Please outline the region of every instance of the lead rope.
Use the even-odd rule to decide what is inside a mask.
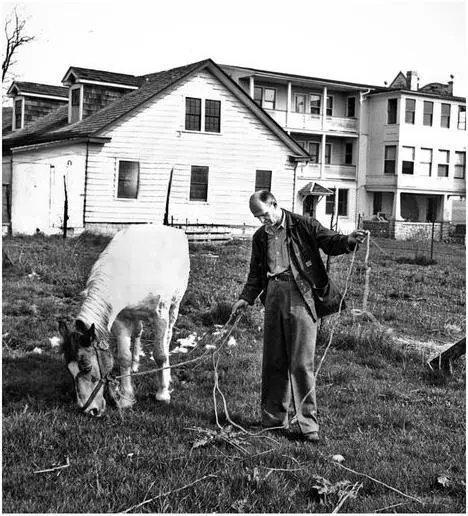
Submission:
[[[349,282],[353,268],[358,245],[356,245],[353,251],[351,262],[348,271],[345,283],[345,287],[339,303],[339,307],[334,324],[332,327],[327,345],[314,375],[314,387],[311,388],[300,402],[297,413],[302,414],[303,405],[308,397],[315,388],[316,381],[321,368],[333,340],[334,333],[338,325],[343,303],[349,287]],[[365,299],[366,303],[369,289],[368,282],[369,275],[366,273],[371,270],[368,268],[366,271]],[[367,230],[367,241],[366,266],[369,255],[369,250],[370,232]]]

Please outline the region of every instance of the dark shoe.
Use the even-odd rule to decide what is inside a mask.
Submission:
[[[319,437],[318,432],[312,432],[304,434],[303,435],[303,440],[307,442],[317,442],[319,441]]]

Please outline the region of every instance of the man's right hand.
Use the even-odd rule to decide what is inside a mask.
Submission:
[[[233,315],[237,313],[240,310],[245,310],[248,305],[248,303],[247,301],[243,299],[239,299],[233,306],[232,308],[232,312],[231,312]]]

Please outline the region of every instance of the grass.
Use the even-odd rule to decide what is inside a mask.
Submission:
[[[173,370],[173,400],[168,407],[155,403],[152,376],[135,377],[138,404],[123,414],[112,408],[99,421],[84,416],[76,410],[71,381],[61,359],[50,347],[49,338],[57,334],[57,319],[74,320],[89,270],[108,239],[89,234],[71,240],[41,236],[4,239],[3,245],[15,267],[3,270],[3,512],[103,513],[123,511],[151,498],[134,512],[205,513],[279,513],[332,512],[352,485],[363,483],[355,496],[346,498],[339,512],[366,513],[392,506],[391,512],[465,512],[465,360],[458,361],[453,377],[430,374],[425,366],[427,351],[394,346],[395,334],[444,343],[455,342],[465,332],[464,313],[465,285],[463,252],[458,247],[441,261],[435,252],[436,264],[399,263],[397,259],[405,254],[399,243],[378,240],[370,253],[371,274],[368,310],[375,318],[355,317],[350,309],[339,317],[324,320],[319,335],[317,360],[323,355],[335,323],[333,339],[319,374],[317,393],[322,440],[316,446],[273,434],[247,435],[224,426],[224,433],[217,432],[213,399],[213,366],[210,359]],[[245,279],[250,253],[249,242],[191,247],[191,277],[176,326],[175,339],[195,331],[200,335],[225,321],[229,304],[236,300]],[[220,386],[227,399],[231,418],[252,432],[258,432],[262,335],[262,309],[255,305],[233,333],[239,345],[224,348],[219,365]],[[357,254],[347,298],[349,308],[361,308],[365,272],[362,249]],[[331,272],[343,288],[350,256],[333,258]],[[203,348],[189,355],[173,355],[172,364],[202,354]],[[411,499],[367,477],[376,479],[421,501]],[[345,469],[330,458],[338,453],[344,456]],[[151,348],[151,331],[144,336],[144,349]],[[142,360],[142,369],[155,367],[147,358]],[[66,465],[70,466],[43,473],[34,472]]]

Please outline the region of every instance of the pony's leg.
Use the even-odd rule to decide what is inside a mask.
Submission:
[[[120,369],[120,374],[122,377],[120,380],[119,399],[116,400],[117,405],[121,408],[126,408],[132,406],[135,402],[134,390],[131,375],[132,358],[131,351],[131,340],[132,330],[131,326],[120,321],[116,321],[113,328],[117,341],[117,358]]]
[[[141,345],[141,337],[143,329],[143,324],[141,320],[136,322],[136,326],[133,337],[134,337],[133,347],[132,354],[132,361],[131,372],[138,372],[140,363],[140,356],[142,348]]]
[[[167,339],[169,324],[169,304],[161,300],[156,310],[154,327],[155,337],[153,356],[157,367],[163,369],[156,373],[157,390],[156,395],[156,400],[167,403],[170,403],[170,394],[169,387],[171,376],[169,365],[169,345]]]

